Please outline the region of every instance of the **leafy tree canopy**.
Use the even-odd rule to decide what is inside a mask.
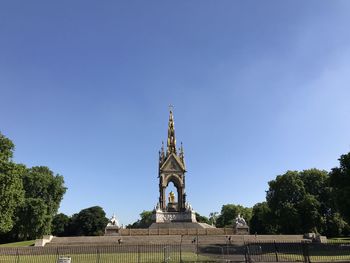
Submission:
[[[200,215],[199,213],[195,212],[196,217],[196,221],[199,223],[205,223],[210,224],[209,219],[205,216]]]
[[[45,201],[47,208],[47,213],[52,216],[56,214],[59,207],[61,201],[66,191],[66,187],[64,185],[64,181],[63,177],[59,175],[55,175],[48,167],[42,166],[35,167],[29,168],[23,177],[23,184],[25,191],[25,198],[39,198]]]
[[[52,234],[56,236],[64,236],[68,235],[68,226],[70,222],[70,217],[62,213],[58,213],[60,214],[55,215],[52,221]]]
[[[9,241],[38,238],[51,232],[51,222],[53,217],[57,212],[60,203],[66,190],[62,176],[56,175],[47,167],[41,166],[37,167],[27,168],[23,165],[12,162],[13,152],[15,146],[11,141],[0,133],[0,232],[5,239]]]
[[[277,176],[276,179],[269,182],[269,187],[266,198],[267,202],[264,210],[258,209],[254,210],[254,225],[254,229],[264,232],[269,231],[284,234],[294,234],[310,232],[325,234],[329,236],[344,231],[347,226],[345,222],[340,219],[334,204],[334,191],[329,183],[330,177],[326,171],[315,169],[310,169],[299,172],[297,171],[287,171],[285,174]],[[265,218],[262,214],[269,215],[269,220]],[[273,221],[273,227],[269,226]]]
[[[74,235],[93,236],[103,235],[106,226],[108,222],[108,220],[104,211],[101,207],[97,206],[92,207],[81,210],[78,214],[72,216],[71,223],[73,227],[72,228],[75,233],[70,233]]]
[[[148,228],[153,222],[153,212],[151,211],[145,211],[145,210],[141,213],[140,214],[140,219],[133,223],[134,224],[127,225],[127,228]]]
[[[0,132],[0,161],[4,161],[8,162],[13,157],[13,153],[15,146],[13,142],[2,134]]]
[[[337,207],[341,213],[348,223],[350,223],[350,153],[342,155],[339,159],[340,164],[339,167],[333,168],[330,173],[330,183],[334,190],[334,195]]]
[[[252,217],[250,221],[250,229],[251,233],[264,234],[275,234],[276,232],[274,221],[274,218],[271,211],[266,201],[261,203],[257,203],[253,208],[252,213]]]
[[[24,165],[15,164],[11,160],[13,155],[14,145],[12,141],[0,133],[0,234],[5,233],[9,231],[13,228],[15,214],[17,207],[23,203],[24,197],[23,185],[22,183],[21,176],[26,169]]]
[[[1,160],[0,163],[0,233],[5,233],[11,230],[14,224],[14,220],[16,209],[23,203],[24,199],[24,193],[21,175],[24,172],[25,168],[23,165],[18,165],[14,163]]]
[[[17,214],[18,218],[13,232],[17,235],[17,239],[22,240],[26,240],[35,239],[41,237],[45,234],[49,234],[50,232],[51,220],[51,216],[46,213],[47,209],[47,206],[44,200],[39,198],[26,198],[24,204],[18,209]]]

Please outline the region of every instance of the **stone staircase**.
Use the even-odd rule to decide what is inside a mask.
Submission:
[[[304,239],[302,235],[225,235],[198,235],[200,236],[192,235],[154,235],[146,236],[100,236],[96,237],[90,236],[68,237],[53,237],[51,241],[44,246],[48,247],[69,246],[112,246],[121,244],[130,245],[166,244],[190,244],[209,245],[226,244],[230,243],[235,244],[243,244],[247,242],[267,242],[271,241],[282,242],[299,242]]]

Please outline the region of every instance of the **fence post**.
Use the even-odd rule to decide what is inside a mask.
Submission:
[[[16,254],[16,262],[19,263],[19,252],[17,247]]]
[[[222,254],[221,255],[223,256],[221,257],[223,261],[225,257],[224,252],[224,248],[223,247],[219,247],[221,248],[221,252]]]
[[[182,263],[182,241],[183,235],[181,235],[180,244],[180,263]]]
[[[199,243],[198,232],[197,234],[196,242],[197,240],[196,244],[197,256],[199,252]],[[198,229],[196,230],[198,231]]]
[[[245,260],[246,258],[246,263],[251,263],[251,259],[250,248],[250,244],[248,243],[246,247],[246,253]]]
[[[140,263],[140,252],[139,245],[137,245],[137,262]]]
[[[275,239],[274,241],[274,245],[275,251],[276,262],[279,262],[278,254],[278,250]]]
[[[56,252],[57,257],[56,261],[58,262],[59,258],[59,247],[57,247]]]
[[[98,247],[97,249],[97,263],[101,262],[100,261],[100,252]]]
[[[302,244],[302,249],[304,261],[306,263],[310,263],[309,251],[308,247],[308,243],[304,242]]]

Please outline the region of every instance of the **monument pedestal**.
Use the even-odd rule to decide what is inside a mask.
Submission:
[[[148,228],[153,229],[195,229],[210,228],[214,228],[214,227],[204,223],[198,223],[196,220],[196,215],[194,211],[192,210],[187,210],[183,212],[174,212],[168,211],[156,210],[153,215],[153,221],[156,221]]]
[[[120,235],[119,231],[121,228],[121,227],[115,215],[115,213],[109,221],[105,229],[105,236],[115,236]]]
[[[236,226],[238,227],[234,227],[234,234],[237,235],[249,235],[249,227],[247,226]]]
[[[157,210],[153,216],[155,218],[153,218],[156,223],[162,223],[181,222],[197,222],[195,212],[191,211],[179,212],[164,212],[160,210]]]
[[[121,227],[116,226],[107,226],[105,229],[105,236],[117,236],[121,234],[119,232],[120,228]]]

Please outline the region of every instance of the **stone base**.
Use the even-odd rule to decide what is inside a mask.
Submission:
[[[191,211],[181,212],[169,212],[157,211],[155,212],[157,213],[153,214],[153,218],[156,223],[161,223],[180,222],[197,222],[195,212]]]
[[[249,227],[247,226],[242,226],[238,227],[235,227],[234,230],[234,234],[237,235],[249,235]]]
[[[193,229],[199,229],[212,228],[216,228],[213,226],[209,225],[205,223],[200,223],[194,222],[196,223],[188,222],[172,222],[168,223],[152,223],[152,225],[148,228],[151,229],[176,229],[180,230]]]
[[[116,236],[120,235],[119,233],[120,227],[116,226],[107,226],[105,229],[105,236]]]

